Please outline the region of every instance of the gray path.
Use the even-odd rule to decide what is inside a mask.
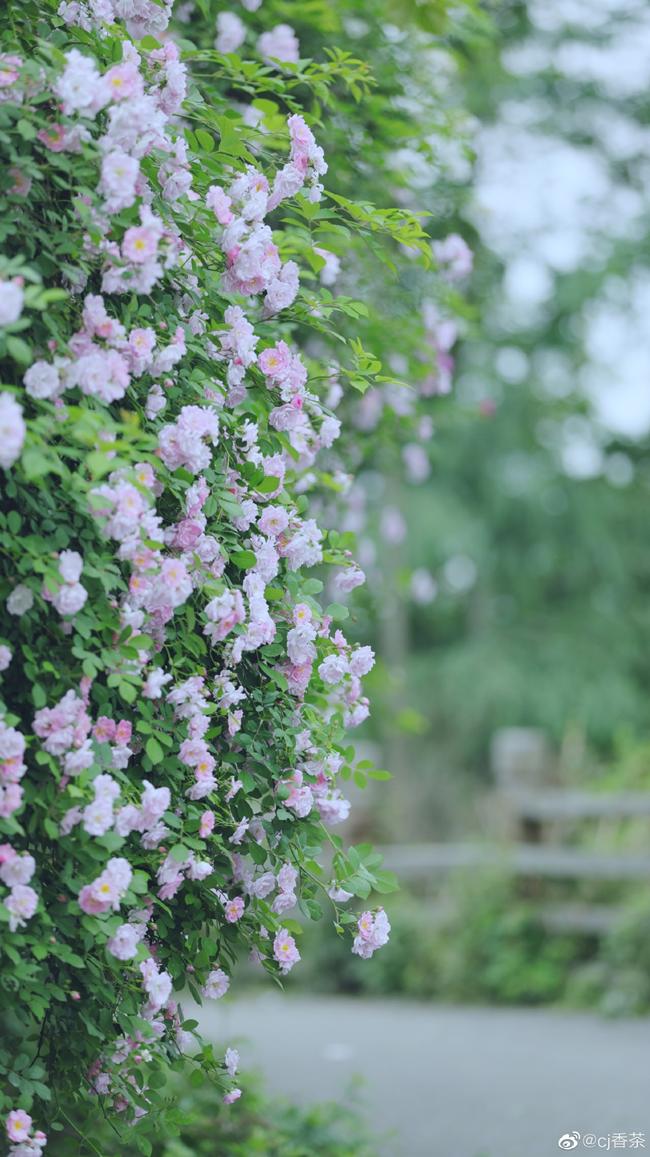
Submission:
[[[646,1150],[650,1155],[650,1020],[605,1021],[591,1015],[539,1010],[507,1010],[455,1008],[390,1001],[285,996],[271,992],[215,1003],[199,1011],[203,1029],[212,1038],[231,1045],[237,1040],[245,1064],[258,1066],[265,1074],[269,1088],[301,1102],[341,1098],[358,1075],[363,1078],[361,1098],[368,1118],[383,1137],[377,1152],[384,1157],[549,1157],[560,1152],[558,1137],[572,1131],[613,1139],[584,1148],[582,1139],[575,1153],[630,1152],[629,1134],[645,1132]],[[627,1133],[626,1145],[614,1147],[613,1134]]]

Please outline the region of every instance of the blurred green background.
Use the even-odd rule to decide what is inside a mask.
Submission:
[[[474,118],[472,191],[463,172],[447,205],[446,230],[462,233],[476,253],[452,396],[438,402],[430,474],[414,483],[397,474],[365,480],[370,525],[361,546],[369,584],[355,600],[357,636],[373,638],[380,660],[369,682],[374,714],[363,735],[371,753],[393,772],[393,783],[355,801],[354,833],[390,844],[479,838],[499,844],[512,836],[494,782],[493,741],[504,728],[533,728],[546,748],[543,782],[561,789],[650,791],[650,552],[647,541],[650,412],[648,146],[650,106],[642,5],[505,2],[487,5],[493,33],[459,41],[461,99]],[[316,931],[322,954],[309,970],[311,983],[344,991],[401,992],[421,997],[529,1003],[563,1001],[613,1012],[640,1012],[650,1007],[647,884],[562,881],[537,888],[543,898],[612,905],[618,916],[608,934],[548,933],[528,886],[505,869],[496,875],[471,872],[414,892],[403,879],[404,895],[389,906],[398,930],[386,952],[363,970]],[[570,847],[626,853],[647,848],[648,821],[578,822],[550,833]]]

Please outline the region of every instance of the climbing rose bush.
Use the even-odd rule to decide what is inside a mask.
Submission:
[[[327,905],[352,951],[366,959],[387,942],[391,925],[381,906],[353,915],[345,903],[392,890],[393,880],[367,846],[345,849],[334,829],[350,812],[340,781],[359,769],[346,734],[369,715],[363,680],[375,663],[371,647],[348,642],[340,626],[348,608],[322,599],[322,567],[334,567],[337,591],[345,597],[364,581],[346,537],[316,521],[319,481],[331,494],[341,422],[333,413],[346,385],[381,388],[380,366],[345,329],[364,314],[363,302],[331,292],[341,260],[310,237],[315,220],[352,234],[355,212],[324,200],[328,161],[301,103],[303,92],[349,91],[359,101],[370,85],[364,64],[347,56],[303,68],[294,29],[276,22],[251,38],[252,66],[230,56],[250,34],[239,16],[203,1],[198,15],[212,24],[215,48],[198,50],[159,0],[94,0],[38,4],[25,0],[1,18],[0,103],[3,226],[0,259],[0,466],[3,471],[0,768],[0,910],[6,1030],[0,1052],[6,1132],[12,1157],[37,1157],[72,1097],[91,1096],[128,1125],[160,1109],[165,1070],[191,1060],[219,1084],[226,1104],[238,1100],[236,1051],[220,1058],[201,1039],[179,1003],[187,990],[197,1003],[226,995],[237,959],[247,955],[278,980],[299,963],[297,908],[312,919]],[[404,209],[389,215],[363,207],[359,224],[435,261],[421,222]],[[457,239],[438,255],[460,275],[469,262]],[[337,335],[349,355],[335,366],[328,350]],[[278,104],[255,99],[270,86]]]

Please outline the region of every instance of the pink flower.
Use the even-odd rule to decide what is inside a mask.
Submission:
[[[5,900],[4,904],[10,914],[9,927],[12,932],[21,927],[34,915],[38,906],[38,896],[34,889],[27,885],[19,884],[13,887],[9,895]]]
[[[287,511],[283,506],[268,505],[258,520],[258,526],[262,533],[270,537],[276,537],[284,532],[287,528],[289,524],[289,516]]]
[[[23,380],[28,395],[37,399],[51,399],[57,397],[63,387],[56,367],[44,361],[36,361],[25,373]]]
[[[212,209],[219,223],[226,227],[234,220],[234,216],[231,210],[231,199],[220,186],[212,185],[208,190],[206,197],[206,204],[208,208]]]
[[[24,584],[18,584],[11,592],[6,601],[7,612],[20,618],[34,606],[34,595],[30,588]],[[2,435],[1,418],[0,414],[0,440]],[[2,395],[0,395],[0,408],[1,406],[1,399]]]
[[[434,254],[448,281],[454,282],[463,279],[472,272],[473,264],[473,253],[462,237],[457,234],[451,234],[441,241],[433,242],[432,247]]]
[[[127,720],[121,720],[117,725],[115,733],[115,742],[119,745],[124,745],[130,742],[132,735],[132,723]]]
[[[213,44],[218,51],[225,54],[236,52],[243,42],[246,35],[246,27],[239,17],[234,13],[225,11],[218,14],[217,19],[217,35]]]
[[[87,599],[87,592],[81,583],[74,583],[70,584],[66,583],[59,590],[52,600],[57,611],[63,616],[73,616],[83,607]]]
[[[147,676],[142,692],[143,696],[150,699],[159,699],[162,695],[162,689],[172,678],[171,674],[158,667],[151,670]]]
[[[55,84],[55,90],[62,102],[62,111],[68,116],[77,113],[84,116],[93,117],[109,101],[109,91],[106,82],[100,75],[94,60],[81,54],[78,50],[73,49],[66,53],[66,66],[64,72]]]
[[[223,1100],[224,1104],[229,1105],[233,1103],[238,1100],[242,1096],[242,1092],[240,1088],[236,1087],[223,1096]]]
[[[282,928],[276,933],[273,944],[273,953],[275,960],[279,963],[281,974],[286,975],[301,958],[294,939],[286,929]]]
[[[113,66],[105,73],[104,78],[111,101],[117,101],[127,100],[135,96],[142,96],[144,91],[143,80],[134,61],[126,61]]]
[[[338,593],[343,594],[347,594],[365,582],[366,577],[362,569],[355,564],[347,567],[336,575],[334,582]]]
[[[160,971],[156,963],[151,957],[140,963],[140,971],[143,978],[143,987],[148,996],[148,1011],[157,1011],[167,1003],[172,991],[172,979],[166,971]]]
[[[0,57],[0,89],[9,88],[15,83],[19,76],[23,61],[20,57],[3,53]]]
[[[131,959],[137,954],[138,946],[140,938],[137,928],[131,924],[122,924],[117,929],[107,943],[107,948],[110,953],[118,959],[123,961]]]
[[[227,1048],[225,1053],[224,1060],[225,1067],[230,1077],[234,1077],[238,1069],[240,1060],[239,1052],[235,1049]]]
[[[242,897],[237,897],[227,901],[224,907],[225,916],[228,923],[236,923],[241,919],[244,913],[245,905],[244,901]]]
[[[296,298],[299,287],[299,273],[297,264],[293,261],[287,261],[277,276],[267,285],[264,309],[264,316],[268,317],[289,307]]]
[[[381,907],[375,914],[366,910],[357,921],[357,931],[351,951],[364,959],[369,959],[377,949],[385,945],[388,941],[391,927],[385,912]]]
[[[324,264],[319,273],[319,277],[321,284],[327,287],[332,285],[336,282],[340,269],[341,263],[339,257],[328,250],[315,246],[313,251],[323,259]]]
[[[293,29],[288,24],[279,24],[272,29],[264,33],[258,38],[257,45],[258,50],[267,63],[273,63],[278,60],[284,63],[298,63],[300,56],[300,48],[298,40]]]
[[[93,729],[93,735],[97,741],[101,743],[111,741],[115,738],[116,726],[115,721],[105,716],[100,716],[97,721]]]
[[[136,264],[143,264],[156,256],[159,232],[145,225],[130,227],[125,233],[122,244],[123,255]]]
[[[0,865],[0,878],[5,885],[11,888],[28,884],[35,870],[35,862],[33,857],[27,853],[18,854],[8,845],[3,846],[14,854],[8,855]]]
[[[25,436],[25,426],[22,409],[11,394],[6,392],[0,392],[0,467],[8,470],[20,456]],[[2,307],[0,292],[0,314]]]
[[[98,397],[107,404],[123,398],[130,381],[127,361],[115,350],[103,350],[93,345],[91,352],[80,357],[70,368],[68,375],[69,384],[78,386],[84,394]]]
[[[64,582],[73,584],[79,581],[83,568],[83,558],[78,552],[70,550],[65,550],[59,553],[59,573]]]
[[[325,658],[318,668],[319,674],[324,682],[329,685],[335,685],[341,681],[348,671],[348,662],[342,655],[334,654]]]
[[[249,828],[250,821],[244,817],[239,823],[229,841],[232,844],[237,845],[241,844],[245,835]]]
[[[215,822],[215,816],[213,812],[209,810],[205,810],[202,814],[200,821],[199,834],[201,838],[207,838],[211,833],[214,828]]]
[[[238,623],[242,623],[245,618],[245,612],[242,596],[240,590],[228,590],[213,599],[205,606],[205,613],[209,622],[205,625],[203,632],[213,643],[222,642]]]
[[[163,427],[159,434],[160,453],[163,461],[170,471],[182,466],[186,467],[191,473],[198,474],[209,467],[212,456],[208,447],[203,440],[207,439],[212,445],[216,443],[219,433],[219,421],[215,413],[209,409],[192,405],[183,407],[175,423]]]
[[[120,150],[114,150],[103,157],[101,169],[101,177],[99,189],[105,199],[105,207],[108,213],[115,213],[134,204],[136,199],[136,189],[140,168],[138,159]]]
[[[28,1137],[30,1133],[32,1125],[32,1118],[24,1111],[19,1109],[11,1111],[6,1118],[6,1129],[9,1139],[13,1142],[18,1142],[25,1141]]]
[[[217,969],[210,972],[202,989],[202,994],[206,997],[212,999],[218,999],[224,996],[228,990],[230,983],[228,975],[221,969]]]
[[[359,678],[369,673],[374,665],[374,653],[371,647],[368,646],[356,647],[352,652],[349,663],[349,669],[351,674]]]

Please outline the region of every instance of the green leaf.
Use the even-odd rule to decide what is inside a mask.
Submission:
[[[26,366],[30,365],[32,361],[32,352],[29,346],[23,339],[13,336],[7,336],[6,341],[7,351],[14,360]]]
[[[165,753],[162,747],[156,738],[151,736],[146,740],[145,749],[147,755],[153,764],[156,765],[162,761]]]
[[[250,550],[234,551],[230,557],[231,561],[240,569],[250,569],[255,566],[257,562],[256,555]]]
[[[169,853],[173,859],[180,863],[188,859],[191,854],[191,850],[186,846],[181,843],[177,843],[171,848]]]
[[[127,703],[132,704],[135,700],[137,696],[136,688],[132,684],[125,682],[120,682],[118,689],[120,695]]]

